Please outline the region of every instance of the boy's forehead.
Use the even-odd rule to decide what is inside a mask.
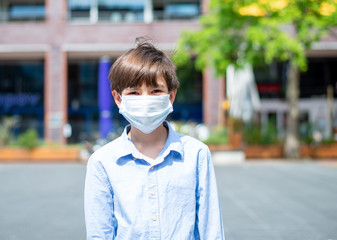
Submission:
[[[167,86],[165,82],[163,83],[157,83],[157,85],[150,84],[146,84],[145,82],[140,85],[127,87],[126,89],[133,89],[148,88],[158,88],[167,89]]]
[[[132,89],[144,87],[155,87],[166,88],[168,87],[166,82],[164,78],[162,77],[158,77],[155,83],[157,84],[153,84],[152,82],[148,82],[144,81],[140,82],[138,85],[130,86],[129,86],[125,89]]]
[[[160,87],[162,87],[167,88],[167,84],[164,78],[162,77],[158,77],[156,81],[157,85]]]

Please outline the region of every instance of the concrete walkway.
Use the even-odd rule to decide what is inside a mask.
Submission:
[[[282,240],[337,240],[337,167],[312,163],[261,162],[249,162],[239,165],[218,166],[216,170],[220,192],[224,224],[227,240],[269,240],[273,239]]]
[[[223,165],[216,166],[216,171],[223,216],[224,226],[226,233],[226,240],[269,240],[273,239],[292,240],[337,240],[337,165],[324,165],[311,162],[299,163],[293,163],[269,161],[257,161]],[[25,164],[0,164],[0,240],[46,240],[70,240],[85,239],[85,233],[83,207],[83,191],[85,172],[85,164]]]
[[[32,164],[0,164],[0,240],[70,240],[85,239],[84,215],[83,210],[83,199],[85,170],[85,166],[81,164]]]

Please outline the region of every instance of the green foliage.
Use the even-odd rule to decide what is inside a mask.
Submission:
[[[190,57],[196,56],[196,67],[202,70],[208,65],[213,66],[218,76],[224,76],[227,67],[230,63],[240,66],[246,63],[270,63],[275,60],[282,61],[289,61],[294,65],[305,71],[307,67],[306,50],[310,49],[311,45],[320,39],[328,32],[329,28],[337,25],[337,1],[333,0],[316,0],[318,1],[307,0],[210,0],[209,7],[209,12],[201,18],[201,29],[194,32],[183,32],[178,43],[178,49],[174,59],[177,65],[182,65],[188,61]]]
[[[245,125],[243,137],[244,137],[244,141],[249,145],[256,144],[268,145],[273,144],[278,144],[279,142],[277,135],[277,131],[275,123],[271,121],[270,121],[265,125],[267,126],[262,127],[258,124],[250,123],[246,125]]]
[[[273,122],[269,122],[268,122],[266,127],[265,125],[265,129],[262,129],[262,133],[261,144],[265,144],[266,145],[271,144],[275,144],[279,143],[278,137],[277,135],[277,131],[276,124]]]
[[[213,129],[212,130],[209,137],[203,142],[206,144],[219,145],[223,144],[227,144],[228,142],[228,134],[227,129],[221,126],[218,126]]]
[[[261,127],[258,125],[257,125],[250,123],[251,124],[247,124],[244,129],[243,138],[246,144],[250,145],[254,144],[258,144],[261,143]]]
[[[19,146],[29,149],[32,149],[38,146],[38,134],[36,130],[34,129],[28,129],[27,131],[21,134],[18,138],[18,142]]]
[[[0,124],[0,146],[4,146],[9,144],[10,143],[12,139],[11,130],[15,124],[16,122],[15,118],[11,117],[7,117],[3,119]]]
[[[327,139],[323,139],[321,143],[322,144],[329,145],[331,145],[337,142],[331,137]]]
[[[231,131],[235,132],[242,133],[242,132],[244,128],[244,123],[242,119],[235,118],[231,117],[229,117],[228,120],[228,126]]]
[[[312,144],[314,142],[313,135],[313,128],[311,123],[307,122],[303,123],[301,123],[299,127],[299,134],[300,142],[306,144]]]

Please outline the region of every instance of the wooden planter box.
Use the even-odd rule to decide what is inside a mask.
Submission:
[[[228,135],[229,145],[234,149],[241,149],[242,147],[242,134],[237,132],[233,132],[235,133],[231,133]]]
[[[216,145],[209,144],[208,146],[211,152],[227,151],[232,151],[237,149],[232,146],[228,144]]]
[[[248,145],[244,148],[245,154],[247,159],[252,158],[258,158],[262,159],[269,158],[284,158],[284,149],[283,145]],[[303,158],[316,158],[320,159],[322,158],[333,159],[337,159],[337,143],[333,143],[335,144],[323,145],[314,146],[308,145],[302,145],[300,148],[300,156]]]
[[[11,147],[6,148],[0,148],[0,162],[14,162],[23,161],[42,162],[46,162],[50,161],[57,162],[73,162],[78,161],[79,157],[79,153],[80,149],[77,147],[38,147],[31,150],[21,148]]]
[[[245,155],[247,159],[252,158],[266,159],[267,158],[282,158],[284,157],[284,153],[283,146],[281,145],[246,145],[246,147],[244,149]]]
[[[310,145],[302,145],[300,149],[301,155],[302,157],[317,158],[337,158],[337,143],[332,143],[334,144],[322,145],[316,145],[318,146]]]
[[[230,133],[228,136],[228,144],[219,144],[221,145],[208,144],[208,146],[211,152],[225,151],[229,151],[238,150],[242,149],[242,135],[239,133]]]

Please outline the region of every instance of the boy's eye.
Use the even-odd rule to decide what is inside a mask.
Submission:
[[[152,94],[161,93],[162,93],[162,90],[158,89],[156,89],[152,91]]]
[[[127,95],[138,95],[138,93],[136,92],[131,92],[127,93]]]

